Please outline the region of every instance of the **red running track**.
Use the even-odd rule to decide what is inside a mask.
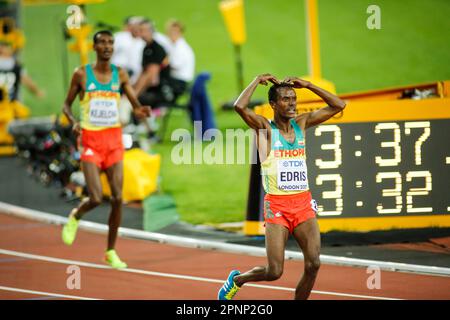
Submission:
[[[102,261],[107,236],[79,230],[76,241],[70,248],[61,242],[61,226],[50,225],[11,216],[0,214],[0,299],[80,299],[84,298],[105,299],[129,299],[214,300],[221,285],[231,269],[247,270],[257,265],[263,265],[267,262],[264,257],[258,257],[199,249],[186,248],[140,240],[123,238],[118,239],[117,250],[122,259],[128,263],[129,269],[122,271],[107,268]],[[381,289],[367,289],[367,280],[369,275],[364,268],[328,265],[322,264],[311,299],[375,299],[379,298],[410,299],[450,299],[450,277],[437,276],[381,271]],[[236,300],[247,299],[257,300],[292,299],[295,287],[301,276],[303,268],[302,261],[287,260],[282,278],[273,282],[263,282],[256,284],[260,286],[245,285],[236,296]],[[71,274],[66,273],[69,265],[80,265],[81,289],[68,289],[67,281]]]

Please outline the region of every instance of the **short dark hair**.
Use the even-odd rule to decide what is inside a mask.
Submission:
[[[278,84],[273,84],[270,88],[268,92],[268,98],[269,102],[276,101],[277,101],[278,97],[279,97],[278,93],[278,89],[281,88],[293,88],[293,85],[285,82],[282,82]]]
[[[139,25],[144,25],[148,24],[149,25],[151,30],[153,31],[151,32],[155,32],[156,30],[155,24],[152,19],[147,18],[143,18],[139,23]]]
[[[93,43],[96,44],[98,40],[98,36],[103,35],[108,35],[112,37],[113,37],[113,35],[111,31],[109,30],[101,30],[97,32],[96,32],[93,37]]]

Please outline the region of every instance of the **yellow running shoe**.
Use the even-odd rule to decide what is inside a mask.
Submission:
[[[64,226],[62,232],[62,238],[63,242],[67,245],[72,245],[72,244],[75,239],[78,226],[79,222],[73,215],[69,215],[68,221]]]
[[[114,249],[112,249],[105,252],[105,262],[111,266],[113,268],[118,269],[127,268],[127,264],[125,262],[121,261],[116,252]]]

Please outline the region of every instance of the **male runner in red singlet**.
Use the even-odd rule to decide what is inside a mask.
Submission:
[[[111,211],[109,219],[109,231],[105,261],[114,268],[126,268],[127,266],[119,257],[114,249],[121,218],[122,208],[123,162],[124,149],[122,141],[122,133],[119,118],[119,105],[121,92],[125,93],[133,107],[135,114],[139,117],[148,117],[151,113],[150,107],[144,107],[139,103],[129,82],[128,75],[126,71],[110,63],[113,50],[114,38],[110,31],[99,31],[93,37],[94,47],[97,57],[96,63],[79,67],[74,73],[71,83],[63,108],[63,112],[68,118],[73,127],[73,132],[80,138],[81,146],[81,165],[86,181],[89,196],[82,201],[79,206],[71,211],[68,222],[63,229],[62,234],[63,242],[70,246],[75,238],[79,221],[85,213],[99,205],[102,200],[102,191],[100,179],[100,172],[105,170],[111,190]],[[77,95],[79,95],[81,111],[81,122],[77,121],[72,114],[71,107]]]
[[[297,286],[295,293],[295,299],[307,299],[313,287],[320,265],[320,233],[316,217],[317,206],[311,195],[309,189],[306,164],[305,141],[305,130],[327,120],[344,109],[346,104],[341,99],[327,91],[305,80],[294,77],[290,77],[281,82],[268,73],[256,77],[242,93],[235,103],[235,109],[246,123],[257,132],[258,149],[261,160],[262,181],[266,194],[264,201],[264,214],[266,230],[266,246],[268,261],[267,266],[258,266],[249,271],[241,274],[238,270],[232,270],[218,294],[218,298],[222,300],[231,300],[240,288],[247,282],[260,281],[272,281],[280,278],[283,272],[285,247],[290,232],[294,236],[304,255],[304,274]],[[269,102],[274,111],[274,121],[268,120],[247,107],[254,91],[259,84],[267,85],[269,81],[273,83],[269,91]],[[329,105],[318,110],[298,115],[296,111],[297,102],[296,91],[292,88],[306,88],[321,97]]]

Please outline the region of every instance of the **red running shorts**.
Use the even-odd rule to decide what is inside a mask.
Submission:
[[[290,195],[278,195],[266,194],[264,200],[264,213],[265,223],[279,224],[285,226],[289,231],[292,234],[295,228],[300,224],[312,218],[316,218],[317,208],[317,203],[312,197],[310,191]]]
[[[124,154],[124,148],[122,140],[122,132],[121,128],[110,128],[96,131],[82,129],[80,140],[81,161],[86,162],[95,163],[102,171],[123,160]]]

